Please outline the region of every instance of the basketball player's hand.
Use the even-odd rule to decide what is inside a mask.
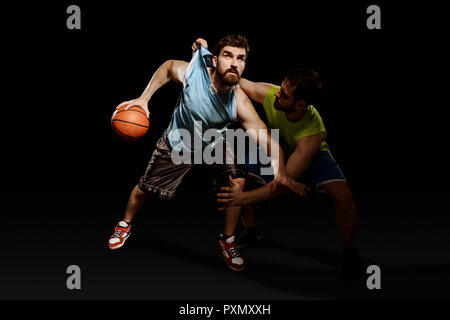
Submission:
[[[275,175],[274,179],[272,182],[271,192],[275,192],[282,187],[286,187],[287,188],[294,193],[302,197],[306,197],[306,191],[310,191],[311,189],[305,185],[298,182],[291,178],[285,174],[280,173],[276,175]]]
[[[224,193],[218,193],[217,196],[218,197],[217,202],[222,204],[224,206],[217,209],[220,211],[226,210],[227,207],[236,206],[242,206],[243,204],[244,193],[240,185],[237,183],[229,176],[229,181],[230,187],[221,187],[221,190],[226,192]]]
[[[126,105],[125,110],[127,110],[131,107],[134,106],[138,106],[142,108],[145,112],[149,119],[150,113],[148,109],[148,100],[147,100],[144,98],[138,98],[136,99],[135,99],[123,102],[116,107],[116,109],[118,109],[123,106]]]
[[[192,48],[193,52],[195,52],[200,48],[198,47],[203,46],[206,50],[208,47],[207,41],[201,38],[199,38],[193,43]]]

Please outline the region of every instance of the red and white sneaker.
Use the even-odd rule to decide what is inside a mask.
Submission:
[[[108,246],[111,250],[115,250],[121,248],[130,235],[131,234],[130,230],[132,226],[128,224],[124,221],[120,221],[116,226],[114,230],[114,233],[110,238],[108,242]]]
[[[218,255],[226,262],[228,267],[232,270],[237,271],[243,271],[245,268],[245,264],[244,260],[240,255],[237,249],[235,241],[235,237],[234,235],[225,240],[219,240],[217,251]]]

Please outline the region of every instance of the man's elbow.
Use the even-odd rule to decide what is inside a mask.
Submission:
[[[167,60],[165,63],[168,71],[168,75],[169,79],[178,83],[182,83],[187,67],[188,63],[184,61],[170,59],[172,60]]]
[[[166,60],[163,65],[165,69],[168,73],[168,74],[172,74],[175,70],[174,68],[175,62],[175,60],[171,59],[167,60]]]

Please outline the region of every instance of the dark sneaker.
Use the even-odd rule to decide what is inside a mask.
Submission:
[[[219,240],[217,248],[217,252],[220,257],[226,262],[228,267],[232,270],[237,271],[241,271],[245,269],[245,263],[243,259],[240,255],[237,249],[235,241],[235,237],[234,235],[225,240]],[[219,236],[222,238],[222,235]]]
[[[342,258],[342,273],[341,275],[343,280],[353,280],[357,278],[361,275],[360,256],[358,251],[359,250],[353,247],[344,248],[342,252],[343,253]]]
[[[128,224],[124,221],[120,221],[116,226],[114,230],[114,232],[111,236],[108,242],[108,246],[111,250],[115,250],[121,248],[130,235],[131,234],[130,230],[132,226]]]
[[[244,227],[244,228],[241,233],[240,233],[236,242],[237,244],[237,248],[241,248],[247,246],[256,246],[261,245],[264,241],[262,236],[259,232],[256,227]]]

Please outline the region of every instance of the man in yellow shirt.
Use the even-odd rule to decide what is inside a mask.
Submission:
[[[351,191],[345,177],[333,158],[328,145],[325,140],[327,132],[319,114],[313,106],[320,94],[322,85],[319,74],[310,68],[297,68],[289,71],[281,86],[259,82],[253,82],[242,78],[239,85],[249,97],[263,105],[268,122],[268,129],[279,129],[280,144],[287,160],[286,166],[288,175],[298,180],[319,192],[326,192],[333,201],[336,221],[342,236],[343,256],[342,275],[344,279],[354,278],[359,272],[358,267],[359,253],[355,246],[356,216],[355,205]],[[218,201],[225,206],[243,205],[245,209],[242,214],[242,219],[246,227],[237,244],[241,246],[257,242],[262,239],[256,228],[252,204],[273,198],[288,192],[280,188],[275,188],[274,182],[268,176],[263,176],[266,183],[261,187],[245,192],[238,188],[226,187],[221,189],[226,192],[218,194]],[[253,177],[260,171],[257,165],[248,165],[248,170]]]

